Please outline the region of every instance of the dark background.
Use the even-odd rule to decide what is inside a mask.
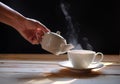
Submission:
[[[69,8],[69,13],[72,18],[73,24],[75,25],[74,28],[75,29],[77,33],[76,33],[79,38],[78,44],[79,43],[82,45],[83,49],[86,49],[86,47],[84,47],[84,38],[87,38],[89,42],[88,43],[92,46],[93,50],[102,52],[105,54],[119,54],[120,50],[120,43],[119,41],[120,37],[119,33],[119,28],[120,10],[118,2],[114,0],[113,1],[99,0],[64,0],[68,3],[67,5]],[[38,20],[48,27],[51,31],[55,32],[58,30],[60,31],[62,36],[67,39],[67,32],[69,31],[67,22],[62,11],[61,12],[60,4],[62,0],[0,0],[2,2],[19,12],[25,16],[31,18]],[[33,45],[28,42],[15,30],[11,27],[5,24],[1,23],[0,24],[0,53],[49,53],[42,49],[40,45]]]

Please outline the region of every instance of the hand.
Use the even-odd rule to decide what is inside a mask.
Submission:
[[[27,18],[22,22],[21,26],[19,25],[17,26],[21,28],[18,28],[18,32],[28,41],[33,44],[39,44],[42,39],[42,37],[44,34],[45,33],[51,31],[41,23],[38,21],[33,19]]]
[[[33,44],[39,44],[42,39],[42,35],[43,36],[45,32],[49,32],[50,30],[41,23],[38,21],[33,19],[27,18],[18,12],[6,5],[1,2],[0,3],[0,22],[2,22],[8,25],[9,25],[15,29],[28,41]]]

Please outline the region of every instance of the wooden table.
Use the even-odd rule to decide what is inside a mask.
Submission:
[[[67,55],[65,54],[60,56],[56,56],[51,54],[0,54],[0,84],[120,84],[120,56],[118,55],[105,55],[102,63],[104,64],[104,67],[98,69],[94,69],[90,71],[85,72],[81,71],[77,71],[77,72],[71,70],[64,67],[59,66],[58,63],[62,61],[66,61],[67,59]]]

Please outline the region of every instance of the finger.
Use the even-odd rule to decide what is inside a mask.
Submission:
[[[45,32],[39,28],[37,28],[36,33],[36,38],[39,42],[40,43],[42,39],[42,35],[43,36]]]
[[[50,32],[50,28],[49,30],[45,25],[41,24],[40,27],[37,28],[39,28],[43,31],[46,32]]]

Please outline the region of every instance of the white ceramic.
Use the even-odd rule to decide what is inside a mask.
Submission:
[[[72,64],[74,68],[79,69],[83,69],[88,68],[91,63],[100,63],[101,62],[103,58],[103,54],[101,52],[97,52],[97,53],[93,51],[89,50],[72,50],[68,51],[67,55],[68,53],[68,58],[69,60]],[[98,61],[98,58],[96,61],[96,57],[99,56],[100,56]]]
[[[102,63],[92,63],[87,67],[89,68],[81,69],[77,69],[72,65],[70,61],[61,61],[63,62],[59,62],[58,65],[59,65],[66,68],[73,70],[82,71],[95,69],[101,68],[105,65]]]
[[[67,44],[66,40],[61,36],[59,32],[56,33],[52,32],[47,32],[47,34],[46,32],[42,38],[41,45],[41,46],[43,49],[47,51],[56,55],[59,55],[65,53],[69,50],[75,47],[71,44]]]

